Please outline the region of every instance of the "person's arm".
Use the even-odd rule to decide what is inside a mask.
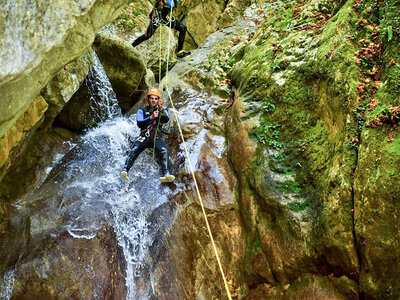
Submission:
[[[167,110],[166,109],[162,109],[161,114],[160,123],[166,123],[168,122],[170,118]]]
[[[142,109],[138,109],[136,119],[138,127],[142,128],[146,128],[147,127],[147,123],[150,121],[150,117],[144,118],[144,113]]]
[[[157,0],[155,4],[154,8],[159,11],[163,8],[162,5],[163,7],[162,2],[162,0]]]

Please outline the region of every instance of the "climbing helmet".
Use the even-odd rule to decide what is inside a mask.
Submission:
[[[148,97],[151,95],[152,95],[156,96],[160,98],[160,93],[158,89],[152,88],[150,89],[149,90],[147,94],[147,98]]]

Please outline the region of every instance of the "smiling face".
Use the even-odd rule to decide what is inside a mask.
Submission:
[[[152,107],[152,108],[158,105],[159,97],[158,97],[154,95],[150,95],[149,97],[148,95],[148,99],[150,107]]]

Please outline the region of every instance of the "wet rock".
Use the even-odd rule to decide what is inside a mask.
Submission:
[[[7,1],[1,13],[5,23],[5,27],[3,27],[4,41],[1,51],[1,61],[0,76],[1,82],[0,93],[5,100],[0,103],[0,136],[2,137],[27,109],[41,90],[56,73],[64,66],[84,53],[91,44],[97,31],[103,26],[115,18],[119,12],[119,8],[126,2],[121,0],[110,3],[103,1],[75,1],[66,3],[62,1],[41,1],[33,3],[22,2],[15,5],[13,1]]]
[[[114,36],[103,34],[98,34],[94,43],[94,47],[98,56],[104,67],[108,77],[117,96],[121,108],[125,111],[129,110],[137,101],[142,92],[145,87],[146,66],[138,51],[125,41]]]
[[[0,182],[0,200],[13,201],[25,193],[30,189],[34,188],[43,178],[46,172],[46,168],[51,165],[54,153],[62,153],[68,149],[68,144],[63,143],[73,140],[76,135],[66,129],[57,127],[50,130],[45,129],[37,130],[26,140],[22,146],[13,151],[12,159],[9,160],[10,169],[5,169],[8,164],[3,167],[6,173]]]
[[[38,127],[43,119],[44,114],[48,107],[48,105],[42,96],[37,96],[26,111],[20,117],[7,132],[5,135],[0,138],[0,160],[1,174],[0,178],[2,178],[6,172],[9,166],[6,162],[8,161],[10,152],[16,145],[20,145],[28,135],[32,133],[34,127]]]
[[[51,299],[66,298],[113,298],[122,299],[126,297],[125,278],[125,263],[120,249],[114,246],[117,244],[113,231],[105,226],[93,239],[76,239],[65,233],[48,242],[45,247],[34,251],[26,251],[15,273],[15,281],[11,298],[16,299],[28,297],[34,297]],[[35,241],[31,239],[30,244],[34,245]]]
[[[42,91],[41,94],[49,105],[46,115],[47,123],[52,123],[54,119],[64,106],[71,98],[81,85],[88,73],[90,68],[93,64],[93,51],[90,49],[83,55],[74,61],[68,64],[56,74]]]

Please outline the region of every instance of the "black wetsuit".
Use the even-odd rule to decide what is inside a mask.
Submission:
[[[153,109],[148,104],[146,107],[138,109],[137,116],[137,124],[141,131],[140,135],[134,143],[133,147],[125,163],[125,167],[126,171],[129,171],[137,157],[144,149],[149,148],[153,149],[154,145],[154,138],[155,140],[155,152],[160,160],[163,176],[168,170],[168,149],[166,143],[158,137],[158,135],[161,131],[161,124],[167,123],[169,121],[169,117],[168,113],[166,109],[161,110],[158,117],[150,121],[150,117],[157,108]],[[157,123],[160,122],[160,125]],[[157,136],[156,135],[157,130]]]
[[[150,19],[151,21],[147,29],[145,34],[137,38],[132,44],[133,47],[135,47],[144,41],[149,39],[153,35],[160,24],[165,24],[169,27],[178,31],[179,32],[177,52],[182,51],[184,42],[187,29],[185,25],[180,21],[174,18],[171,22],[168,20],[168,16],[172,8],[163,5],[163,1],[158,0],[154,8],[150,14]],[[175,4],[174,6],[176,7],[178,1],[174,0]]]

